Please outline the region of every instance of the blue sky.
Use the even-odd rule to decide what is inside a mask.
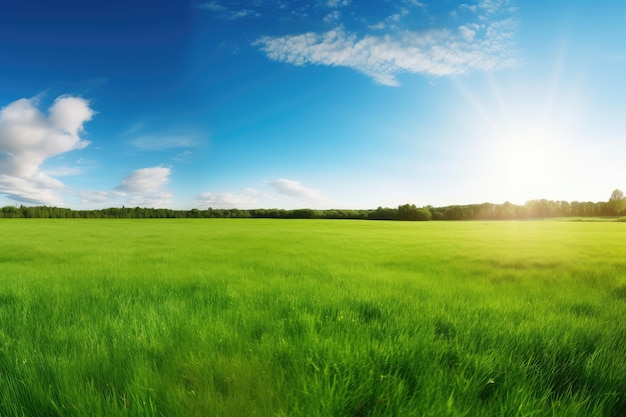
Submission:
[[[626,37],[623,21],[626,1],[540,0],[385,0],[377,1],[337,0],[207,0],[58,0],[5,0],[0,6],[0,205],[39,204],[88,209],[123,205],[178,208],[373,208],[407,203],[441,205],[512,201],[518,203],[541,198],[572,201],[606,201],[614,188],[626,189],[625,155]]]

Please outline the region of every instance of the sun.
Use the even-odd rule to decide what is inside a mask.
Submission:
[[[562,176],[567,171],[566,160],[562,157],[565,139],[563,133],[551,126],[543,124],[529,125],[529,121],[524,121],[506,125],[503,129],[496,129],[495,135],[489,142],[487,150],[488,155],[486,164],[493,185],[498,194],[503,196],[505,200],[520,204],[530,199],[546,198],[556,194],[563,180]]]
[[[471,88],[466,85],[459,85],[466,104],[465,111],[461,115],[465,129],[462,133],[477,148],[468,150],[466,166],[471,168],[465,183],[472,184],[477,194],[491,202],[502,202],[507,201],[517,204],[536,199],[567,199],[575,195],[577,171],[575,163],[585,157],[576,149],[577,125],[582,106],[573,98],[578,95],[571,92],[564,95],[556,77],[542,85],[540,80],[519,78],[513,79],[488,78],[486,82],[478,83]]]

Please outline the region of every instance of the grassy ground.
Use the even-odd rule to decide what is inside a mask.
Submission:
[[[0,220],[0,416],[500,416],[625,416],[626,412],[626,224],[615,222],[403,222],[223,219],[195,220]]]

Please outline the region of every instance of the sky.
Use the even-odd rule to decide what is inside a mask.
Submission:
[[[529,200],[607,201],[614,188],[626,189],[626,81],[626,25],[626,2],[575,0],[376,0],[207,0],[1,0],[0,5],[0,205],[44,205],[82,209],[129,206],[176,208],[336,208],[365,209],[410,203],[418,206],[512,202],[520,205]]]

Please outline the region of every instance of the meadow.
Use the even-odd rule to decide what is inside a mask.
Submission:
[[[0,219],[0,416],[347,416],[606,416],[626,416],[626,223],[554,221],[453,222],[400,222],[332,220],[218,219],[107,220]]]

